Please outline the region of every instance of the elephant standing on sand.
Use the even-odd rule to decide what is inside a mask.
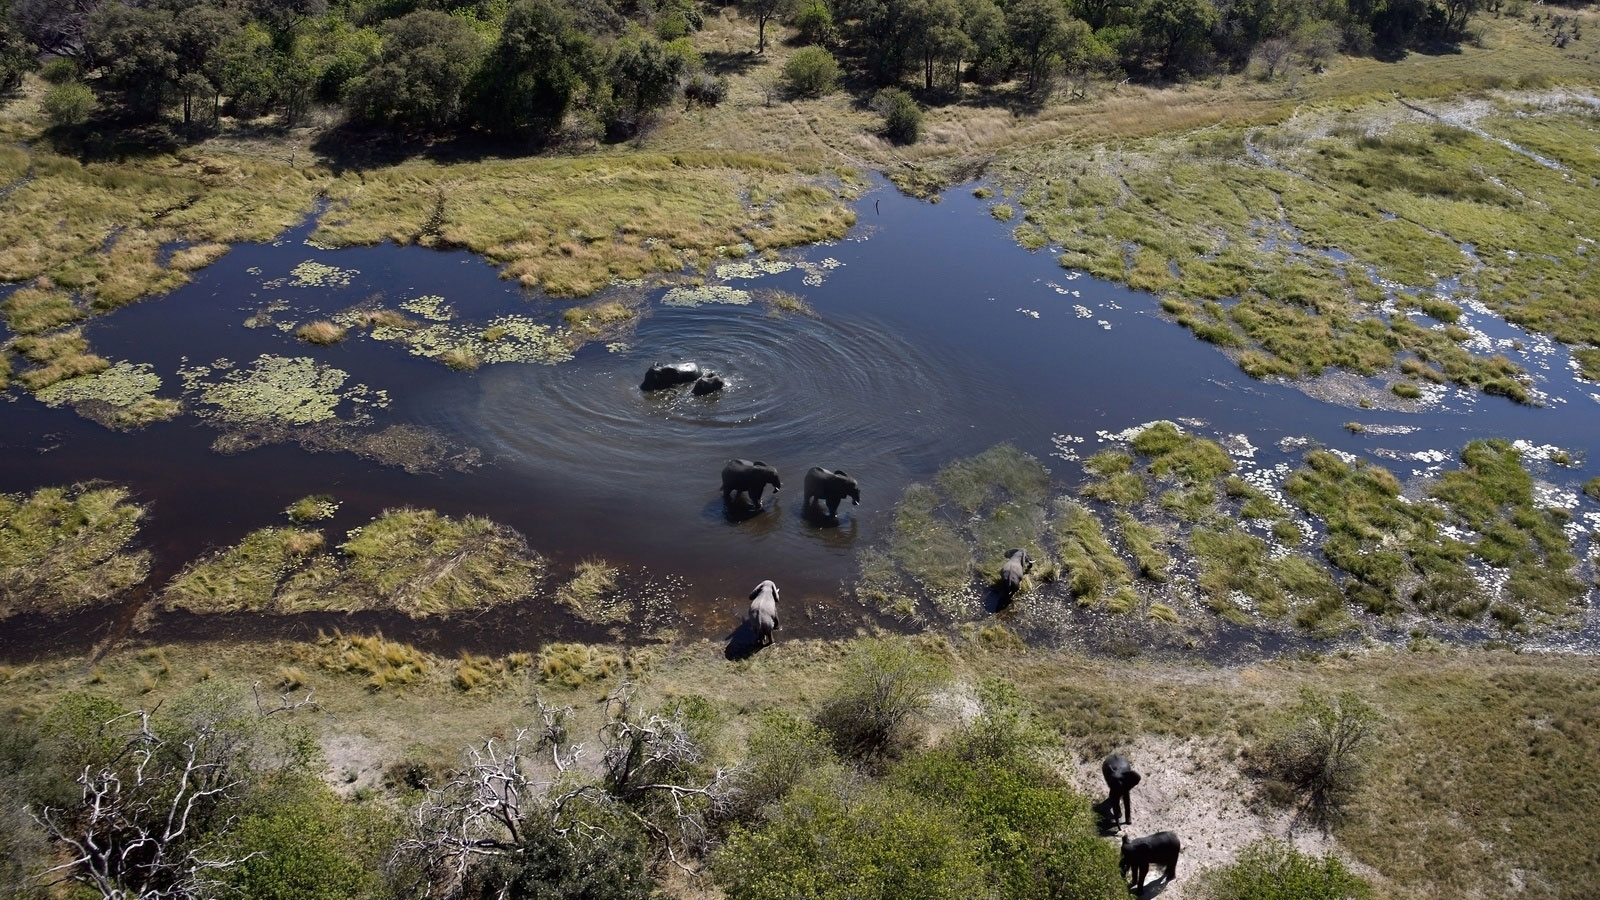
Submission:
[[[1162,831],[1143,837],[1131,840],[1126,835],[1122,836],[1120,855],[1120,867],[1124,876],[1131,879],[1130,889],[1135,892],[1142,890],[1152,864],[1163,868],[1162,881],[1171,882],[1177,877],[1177,865],[1181,848],[1180,840],[1174,832]]]
[[[1142,781],[1142,777],[1121,754],[1113,754],[1106,757],[1102,764],[1102,773],[1108,788],[1108,797],[1104,804],[1110,815],[1111,825],[1121,823],[1131,825],[1131,790]]]
[[[733,494],[741,492],[746,494],[752,506],[760,508],[762,495],[766,485],[771,484],[775,494],[781,490],[781,482],[776,468],[763,462],[740,459],[729,459],[722,470],[722,490],[724,502],[731,503]]]
[[[843,470],[833,471],[813,466],[806,474],[804,484],[804,504],[806,511],[810,510],[814,501],[821,500],[826,503],[827,513],[830,518],[837,518],[837,509],[841,500],[847,496],[851,498],[854,506],[860,503],[860,491],[856,479],[847,475]]]
[[[764,580],[758,584],[751,594],[746,620],[756,635],[758,646],[771,645],[774,641],[771,633],[780,627],[777,610],[779,590],[772,580]]]

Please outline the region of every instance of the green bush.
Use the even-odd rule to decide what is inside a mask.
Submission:
[[[76,80],[64,82],[51,88],[46,94],[43,101],[43,109],[52,124],[61,127],[70,127],[80,125],[87,121],[95,106],[95,99],[91,89]]]
[[[1333,698],[1309,689],[1302,689],[1299,702],[1282,716],[1253,753],[1255,765],[1268,780],[1269,791],[1281,799],[1299,802],[1315,822],[1326,823],[1339,817],[1345,802],[1359,788],[1366,771],[1368,759],[1377,741],[1377,731],[1382,721],[1376,710],[1353,693],[1345,693]]]
[[[378,895],[379,881],[377,874],[396,832],[395,826],[368,808],[341,800],[319,780],[307,775],[292,775],[278,780],[254,797],[227,840],[237,856],[245,860],[237,866],[222,870],[221,878],[238,896],[258,900],[351,900]]]
[[[68,58],[58,57],[44,64],[40,70],[41,77],[50,84],[60,84],[79,79],[79,68],[77,62]]]
[[[914,144],[920,137],[922,113],[915,100],[904,91],[894,88],[886,88],[879,91],[872,100],[871,108],[884,117],[882,131],[885,137],[898,144]]]
[[[779,802],[809,774],[834,765],[836,760],[829,746],[829,734],[818,726],[782,710],[770,709],[760,714],[747,742],[746,762],[738,777],[739,791],[727,817],[736,821],[753,820],[763,808]]]
[[[904,644],[886,639],[860,642],[845,663],[842,684],[824,704],[816,723],[829,733],[834,747],[842,756],[867,761],[894,757],[913,740],[911,728],[914,718],[928,707],[933,691],[949,678],[944,666]]]
[[[791,793],[760,829],[737,829],[713,860],[713,869],[730,900],[781,900],[799,897],[815,900],[958,900],[984,896],[986,879],[978,861],[978,846],[965,834],[960,821],[949,811],[904,790],[842,776],[837,780],[806,784]]]
[[[830,92],[835,88],[840,76],[840,67],[834,56],[822,47],[810,46],[797,51],[784,65],[783,78],[786,89],[794,95],[804,97],[820,97]]]
[[[612,826],[603,837],[575,832],[563,837],[548,821],[536,816],[526,820],[517,854],[493,858],[489,863],[475,868],[464,882],[461,896],[469,900],[639,900],[653,896],[652,884],[645,870],[644,842],[635,831]]]
[[[1234,863],[1213,872],[1206,880],[1202,895],[1205,900],[1365,900],[1373,895],[1371,887],[1333,856],[1315,857],[1298,851],[1288,844],[1272,839],[1265,839],[1246,848]]]
[[[1121,900],[1127,896],[1114,846],[1099,839],[1089,801],[1066,785],[1051,769],[1039,762],[1023,758],[970,760],[941,749],[914,757],[897,766],[891,777],[892,783],[925,800],[943,804],[963,823],[963,832],[979,843],[979,857],[1001,898],[1020,900],[1041,897],[1061,897],[1076,900]]]
[[[799,41],[805,44],[823,46],[833,43],[838,40],[839,34],[830,5],[826,0],[802,0],[788,23],[796,29]]]

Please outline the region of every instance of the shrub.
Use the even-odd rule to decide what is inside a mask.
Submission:
[[[1376,710],[1351,692],[1333,698],[1309,689],[1302,689],[1299,702],[1284,715],[1256,751],[1256,764],[1268,780],[1269,792],[1300,803],[1315,823],[1326,824],[1339,817],[1347,800],[1361,784],[1381,719]]]
[[[842,684],[823,705],[816,722],[830,734],[834,748],[843,756],[864,760],[894,756],[911,741],[910,721],[928,707],[932,692],[949,677],[945,669],[933,660],[898,642],[875,640],[861,643],[846,662]]]
[[[70,127],[80,125],[87,121],[95,106],[95,101],[92,91],[84,84],[75,80],[62,83],[51,88],[46,94],[43,101],[44,111],[52,124],[59,127]]]
[[[643,900],[654,895],[653,886],[645,870],[645,847],[636,830],[612,826],[591,836],[578,830],[563,836],[543,816],[535,815],[523,820],[520,845],[514,855],[491,857],[489,863],[476,867],[465,880],[461,895],[468,900],[558,898],[565,900]]]
[[[802,97],[821,97],[834,89],[840,76],[840,67],[834,56],[825,49],[813,46],[803,48],[795,53],[784,65],[783,78],[786,89],[793,94]]]
[[[393,833],[393,823],[379,821],[360,805],[344,803],[316,778],[305,776],[286,778],[246,804],[250,811],[243,815],[227,842],[244,862],[222,871],[221,881],[240,896],[260,900],[344,900],[376,896],[384,832]]]
[[[738,777],[739,792],[727,816],[734,821],[751,821],[765,807],[780,802],[807,775],[834,763],[834,757],[829,746],[829,734],[817,726],[782,710],[770,709],[761,713],[747,743],[747,760]]]
[[[707,73],[701,72],[690,77],[683,88],[687,105],[699,104],[704,107],[716,107],[727,97],[728,85],[725,79],[717,78]]]
[[[878,91],[872,100],[871,108],[884,117],[882,132],[887,139],[899,144],[914,144],[920,137],[922,114],[915,100],[903,90],[888,88]]]
[[[1233,864],[1216,870],[1206,880],[1202,895],[1207,900],[1364,900],[1372,895],[1371,887],[1333,856],[1315,857],[1298,851],[1288,844],[1270,838],[1258,842],[1245,849]]]
[[[838,40],[839,34],[830,5],[826,0],[804,0],[792,16],[789,24],[796,29],[798,39],[802,44],[825,46]]]
[[[902,789],[841,778],[834,781],[804,785],[793,792],[761,828],[736,830],[712,862],[729,900],[761,900],[802,897],[812,900],[850,900],[893,897],[907,900],[963,900],[984,895],[984,874],[978,862],[978,849],[951,812]]]
[[[77,80],[79,75],[79,68],[77,62],[68,58],[58,57],[44,64],[40,71],[41,77],[49,83],[57,85]]]

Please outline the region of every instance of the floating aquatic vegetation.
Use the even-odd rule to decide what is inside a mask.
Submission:
[[[219,367],[205,365],[179,369],[187,393],[192,394],[197,402],[211,408],[202,412],[205,416],[236,425],[258,425],[269,424],[302,425],[335,420],[340,403],[347,401],[359,406],[368,405],[380,408],[388,404],[387,394],[360,383],[345,389],[348,373],[309,358],[262,355],[247,369],[223,368],[220,379],[210,380]]]
[[[130,502],[127,489],[112,486],[83,484],[66,487],[44,487],[28,495],[0,495],[0,618],[21,612],[64,613],[109,600],[124,590],[144,580],[150,569],[150,553],[128,547],[136,536],[145,508]]]
[[[359,423],[333,421],[304,426],[270,424],[236,427],[218,436],[211,446],[214,451],[227,454],[243,452],[272,444],[293,443],[310,452],[348,452],[381,465],[395,467],[414,474],[448,469],[466,473],[481,465],[481,451],[453,440],[437,430],[406,424],[397,424],[373,431]]]
[[[308,259],[292,268],[287,284],[298,287],[345,287],[350,285],[360,270],[344,269]]]
[[[526,316],[511,314],[493,319],[486,328],[467,325],[433,324],[409,330],[375,328],[372,336],[376,339],[397,340],[407,345],[413,355],[439,359],[476,359],[480,365],[517,362],[552,364],[572,359],[573,351],[567,332]],[[487,331],[496,334],[493,340],[484,339]]]
[[[284,510],[285,514],[292,522],[301,523],[324,520],[333,517],[341,504],[331,496],[318,494],[304,497]]]
[[[109,428],[121,430],[141,427],[148,424],[173,418],[181,411],[181,401],[156,396],[163,382],[149,364],[135,364],[123,361],[100,372],[68,378],[41,389],[35,394],[40,401],[51,407],[71,406],[81,415]]]
[[[780,258],[770,259],[763,258],[754,260],[720,264],[715,267],[714,272],[715,277],[722,280],[743,279],[753,279],[785,272],[795,268],[795,263]]]
[[[609,353],[626,353],[632,346],[625,342],[611,342],[604,345]]]
[[[423,295],[403,302],[399,304],[401,308],[431,321],[440,322],[448,322],[455,318],[455,310],[440,295]]]
[[[696,287],[676,287],[667,291],[660,301],[667,306],[690,307],[713,304],[749,305],[752,301],[752,296],[749,292],[724,285],[708,285]]]
[[[271,301],[265,306],[260,308],[242,323],[247,328],[259,328],[278,325],[275,319],[275,313],[287,311],[291,308],[288,303],[280,299]]]
[[[572,578],[556,591],[556,599],[571,608],[578,617],[597,624],[617,623],[629,618],[632,611],[627,597],[616,592],[618,568],[600,559],[585,559],[575,567]]]
[[[295,333],[301,340],[318,345],[331,345],[344,339],[347,331],[345,327],[326,320],[316,320],[299,327]],[[279,325],[280,329],[285,326]]]

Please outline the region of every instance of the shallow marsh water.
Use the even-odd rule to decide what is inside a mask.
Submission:
[[[1600,388],[1577,381],[1564,349],[1469,304],[1461,324],[1481,334],[1482,352],[1506,352],[1534,374],[1544,407],[1444,388],[1422,412],[1378,412],[1317,400],[1296,385],[1252,381],[1222,354],[1161,317],[1157,298],[1063,270],[1050,251],[1024,252],[967,188],[952,189],[935,205],[903,197],[880,182],[858,203],[859,223],[846,240],[784,257],[807,265],[726,284],[745,291],[792,291],[814,312],[774,315],[765,304],[666,306],[656,288],[631,332],[584,346],[568,363],[497,363],[466,375],[359,333],[331,347],[310,347],[279,327],[244,327],[247,317],[280,299],[282,322],[325,318],[379,294],[385,307],[436,294],[476,327],[512,312],[557,324],[570,304],[526,294],[471,253],[388,246],[330,251],[306,245],[309,223],[270,245],[241,245],[178,291],[95,320],[84,329],[95,351],[109,359],[151,364],[164,380],[162,396],[179,396],[179,368],[225,358],[244,364],[263,354],[313,357],[391,399],[370,413],[372,428],[402,422],[429,427],[482,452],[482,464],[472,470],[413,474],[340,453],[277,444],[226,456],[210,449],[218,430],[191,415],[122,435],[11,390],[0,410],[0,490],[12,492],[94,478],[126,483],[152,509],[142,539],[157,555],[155,586],[202,553],[282,520],[282,509],[306,494],[333,494],[342,504],[325,527],[333,540],[390,507],[408,505],[489,517],[518,529],[555,563],[553,581],[583,557],[598,556],[619,564],[651,627],[713,637],[728,633],[749,585],[768,577],[783,585],[791,635],[848,633],[872,617],[843,594],[856,573],[856,552],[882,539],[902,489],[952,461],[1006,440],[1046,461],[1059,485],[1080,481],[1078,464],[1110,436],[1155,419],[1170,419],[1224,443],[1250,479],[1270,488],[1315,444],[1376,459],[1403,479],[1453,465],[1454,454],[1472,438],[1502,436],[1573,453],[1571,468],[1529,459],[1534,475],[1569,493],[1600,468],[1589,452],[1600,433]],[[433,644],[504,651],[553,635],[598,636],[599,631],[542,602],[447,623],[413,623],[399,616],[157,616],[150,637],[303,635],[339,623]],[[91,644],[127,618],[111,609],[56,622],[18,619],[0,626],[0,656],[26,655],[40,647]],[[761,459],[779,467],[786,487],[761,515],[727,516],[718,492],[720,465],[729,457]],[[862,506],[843,506],[837,527],[801,516],[802,473],[813,464],[850,471],[862,483]],[[721,396],[694,398],[685,389],[644,396],[636,386],[650,363],[692,360],[725,374],[730,385]],[[307,259],[350,271],[347,284],[273,284]],[[1576,523],[1600,528],[1600,504],[1579,495]]]

